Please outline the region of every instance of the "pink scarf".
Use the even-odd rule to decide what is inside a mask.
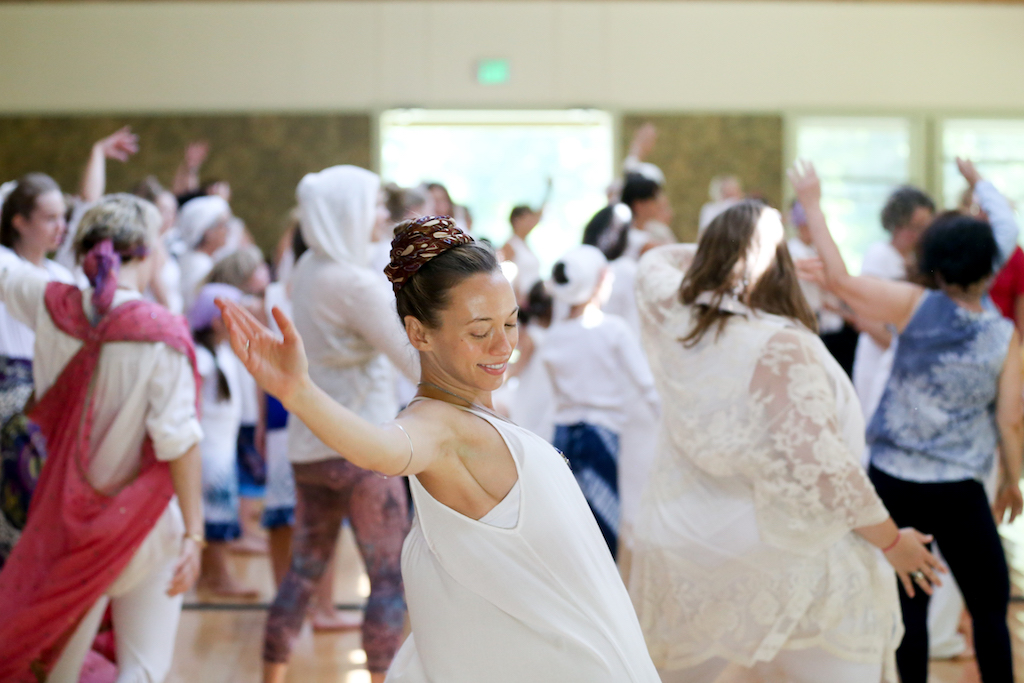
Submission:
[[[0,620],[0,682],[32,682],[44,680],[84,615],[122,572],[166,508],[174,492],[168,464],[157,461],[148,436],[143,446],[139,476],[111,496],[95,491],[87,479],[93,399],[90,388],[104,342],[161,342],[190,357],[197,388],[200,384],[191,337],[184,320],[157,305],[139,299],[114,308],[93,327],[82,306],[82,291],[73,286],[50,282],[45,292],[45,303],[50,316],[60,331],[85,342],[30,414],[46,439],[47,457],[32,499],[24,532],[0,574],[0,592],[3,616]]]

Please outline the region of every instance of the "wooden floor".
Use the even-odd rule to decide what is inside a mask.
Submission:
[[[272,599],[272,581],[268,558],[264,556],[235,556],[232,561],[238,575],[246,584],[260,587],[261,595],[256,604],[225,604],[209,597],[189,594],[177,636],[174,667],[167,683],[246,683],[259,681],[263,627],[267,613],[259,606]],[[360,648],[359,631],[336,634],[314,634],[307,622],[294,650],[288,677],[289,683],[369,683],[369,673],[364,669],[365,654]],[[350,531],[344,529],[340,540],[334,598],[338,604],[356,604],[364,601],[369,585]],[[973,659],[931,662],[930,683],[981,683]],[[1011,562],[1014,596],[1024,596],[1024,524],[1015,524],[1003,532]],[[1024,602],[1013,602],[1010,609],[1010,623],[1014,649],[1017,683],[1024,683]]]

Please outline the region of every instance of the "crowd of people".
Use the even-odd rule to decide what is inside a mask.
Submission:
[[[229,183],[201,181],[207,145],[190,144],[169,188],[149,175],[129,193],[105,194],[105,163],[130,160],[140,143],[128,128],[95,143],[75,196],[40,172],[0,186],[0,591],[8,608],[0,625],[0,681],[164,681],[170,670],[183,595],[192,589],[240,600],[258,593],[231,573],[230,553],[266,555],[276,584],[263,641],[263,681],[284,682],[293,645],[306,619],[318,630],[360,629],[371,681],[397,683],[506,681],[713,682],[732,668],[754,680],[926,683],[929,655],[961,654],[968,646],[958,628],[966,605],[983,682],[1013,681],[1007,614],[1010,579],[997,527],[1022,512],[1024,261],[1014,209],[967,159],[956,162],[969,187],[959,208],[941,213],[922,189],[895,188],[879,218],[891,238],[868,249],[860,276],[850,274],[830,233],[814,166],[801,162],[788,173],[795,199],[784,213],[744,193],[738,177],[716,176],[695,225],[697,243],[678,244],[665,175],[649,161],[658,133],[649,124],[638,130],[618,180],[573,247],[545,274],[531,238],[545,207],[515,206],[503,246],[472,237],[472,216],[438,182],[403,189],[360,167],[334,166],[302,177],[288,225],[269,259],[232,209]],[[370,582],[362,617],[335,611],[332,593],[336,543],[348,522]]]

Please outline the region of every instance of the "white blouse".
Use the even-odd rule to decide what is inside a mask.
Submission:
[[[726,305],[733,314],[720,335],[711,332],[690,349],[680,341],[692,328],[692,308],[679,300],[679,285],[696,249],[692,244],[652,249],[641,262],[638,294],[645,344],[666,410],[657,455],[635,528],[635,548],[630,589],[655,665],[664,670],[684,669],[716,656],[747,666],[772,659],[781,649],[819,647],[849,661],[884,663],[887,681],[895,680],[894,652],[903,634],[894,574],[879,552],[852,530],[882,522],[889,516],[858,461],[864,445],[864,424],[851,383],[816,335],[791,321],[746,308],[734,300]]]
[[[652,376],[639,343],[622,319],[596,310],[589,310],[581,316],[553,324],[548,330],[539,356],[551,379],[555,400],[554,421],[556,425],[569,425],[581,422],[602,426],[618,434],[625,427],[628,415],[627,397],[638,393],[654,410],[658,403]]]

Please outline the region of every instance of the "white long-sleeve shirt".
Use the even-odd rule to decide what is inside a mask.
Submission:
[[[556,425],[569,425],[581,422],[602,426],[620,433],[628,418],[626,399],[632,392],[628,391],[630,382],[636,385],[641,396],[654,408],[659,406],[653,378],[638,339],[621,318],[598,311],[588,311],[584,315],[554,324],[548,331],[539,357],[548,372],[554,389],[555,403],[554,421]]]
[[[161,342],[110,342],[102,347],[94,378],[94,403],[88,479],[100,491],[116,489],[137,475],[141,459],[141,447],[147,434],[152,440],[156,458],[162,461],[176,460],[199,442],[203,435],[195,409],[196,387],[190,362],[186,356]],[[6,304],[8,314],[35,332],[33,371],[36,396],[41,397],[52,387],[67,364],[82,347],[82,342],[58,329],[46,309],[44,299],[48,279],[32,265],[0,267],[0,300]],[[176,557],[184,528],[179,507],[174,498],[111,590],[117,592],[118,586],[130,585],[160,563],[171,561]],[[139,292],[119,289],[114,295],[113,308],[142,297]],[[91,289],[82,292],[86,314],[92,316]]]
[[[32,329],[8,312],[4,303],[0,303],[0,355],[8,358],[31,359],[36,335]],[[69,284],[76,283],[70,270],[58,263],[48,259],[44,261],[42,266],[36,266],[17,255],[14,251],[4,246],[0,246],[0,268],[10,267],[15,269],[28,268],[34,270],[40,278],[46,281],[57,281]]]

